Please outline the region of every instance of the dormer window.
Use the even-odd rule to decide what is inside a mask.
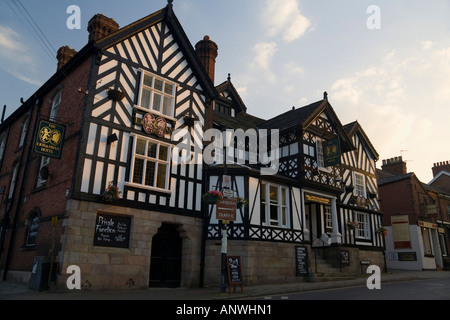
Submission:
[[[214,105],[214,111],[228,116],[235,117],[235,112],[234,108],[223,103],[215,102]]]

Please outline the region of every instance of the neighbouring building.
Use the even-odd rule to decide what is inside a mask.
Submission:
[[[313,273],[320,276],[332,273],[360,274],[362,260],[384,268],[382,215],[379,204],[376,165],[378,154],[358,122],[342,125],[325,92],[323,99],[306,106],[289,110],[269,120],[249,114],[230,77],[215,87],[215,62],[219,48],[207,35],[192,47],[174,12],[171,0],[166,7],[122,28],[112,19],[98,13],[88,23],[89,41],[79,52],[66,46],[58,51],[57,72],[9,117],[0,124],[0,186],[2,201],[0,208],[0,269],[3,280],[20,281],[35,286],[35,282],[53,272],[52,284],[65,290],[68,266],[80,266],[82,287],[94,289],[144,288],[150,286],[214,286],[220,283],[222,229],[227,231],[228,255],[241,257],[244,284],[296,281]],[[237,209],[235,218],[227,224],[216,216],[217,205],[206,204],[202,196],[212,189],[247,199],[248,204]]]
[[[448,255],[450,218],[449,216],[450,194],[429,184],[423,184],[413,172],[407,172],[406,162],[400,157],[383,160],[382,169],[377,171],[379,188],[379,194],[383,215],[383,224],[387,230],[386,245],[386,263],[388,268],[395,269],[418,270],[435,270],[449,267]]]

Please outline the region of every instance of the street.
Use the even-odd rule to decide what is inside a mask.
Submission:
[[[304,292],[283,294],[271,296],[261,297],[261,299],[268,300],[450,300],[450,278],[438,279],[403,281],[392,283],[381,284],[381,289],[377,290],[376,289],[370,290],[365,286],[332,289]]]

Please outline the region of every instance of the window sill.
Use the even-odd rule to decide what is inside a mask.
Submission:
[[[145,112],[148,113],[150,113],[159,117],[161,117],[169,120],[175,122],[177,121],[177,119],[159,112],[154,110],[149,110],[151,109],[144,108],[138,105],[134,105],[134,108]]]
[[[128,182],[127,183],[126,181],[125,186],[130,187],[152,191],[168,194],[172,194],[172,191],[167,189],[163,189],[154,187],[146,186],[139,184]]]
[[[36,245],[25,245],[21,247],[20,250],[23,251],[31,251],[36,249]]]

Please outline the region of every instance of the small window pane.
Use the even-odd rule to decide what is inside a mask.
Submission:
[[[145,148],[146,144],[145,140],[138,139],[137,141],[136,148],[136,154],[143,155],[145,155]]]
[[[286,189],[282,188],[281,191],[281,195],[282,205],[285,206],[286,204]]]
[[[163,109],[162,113],[169,116],[172,116],[172,104],[173,98],[169,97],[164,97]]]
[[[160,94],[158,94],[154,93],[153,102],[153,110],[160,112],[161,112],[161,102],[162,98]]]
[[[145,89],[145,87],[142,91],[141,107],[149,109],[150,108],[151,94],[151,90]]]
[[[164,92],[167,94],[172,95],[173,95],[173,85],[171,84],[166,83],[165,86]]]
[[[278,225],[278,206],[275,205],[271,205],[270,208],[270,215],[271,225]]]
[[[168,147],[166,146],[162,146],[161,144],[159,152],[159,159],[161,160],[168,161]]]
[[[144,160],[142,159],[137,159],[139,158],[135,159],[134,167],[133,182],[136,183],[141,184],[142,182],[143,174]]]
[[[158,164],[158,168],[157,183],[157,187],[162,189],[166,188],[166,179],[167,165],[165,164],[160,164],[162,163]]]
[[[270,196],[270,202],[273,203],[277,204],[278,202],[278,188],[274,186],[270,186],[270,193],[269,198]]]
[[[148,152],[148,157],[156,158],[157,146],[157,144],[150,142],[149,141]]]
[[[29,246],[33,246],[36,244],[36,240],[39,224],[39,217],[36,215],[31,221],[28,233],[26,245]]]
[[[144,81],[143,81],[145,86],[152,87],[153,83],[153,77],[149,75],[145,75],[144,77]]]
[[[145,184],[149,186],[154,186],[155,168],[155,163],[148,161],[147,160],[146,175],[145,180]]]
[[[159,79],[155,79],[154,89],[155,87],[155,89],[161,91],[162,93],[163,89],[163,81]]]

